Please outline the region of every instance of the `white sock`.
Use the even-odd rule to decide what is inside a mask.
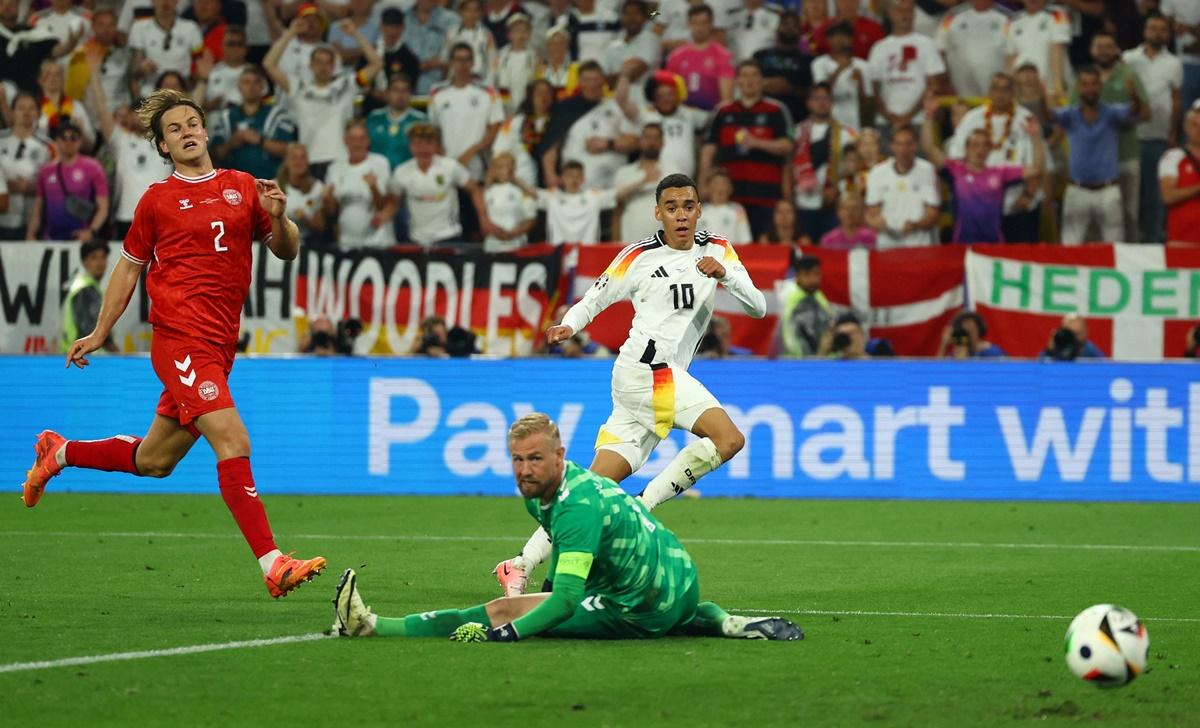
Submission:
[[[651,509],[683,492],[695,484],[698,479],[718,468],[722,462],[721,457],[710,438],[704,437],[683,448],[661,473],[654,478],[647,486],[640,497],[647,509]]]
[[[518,556],[514,557],[511,562],[515,567],[521,569],[528,575],[549,557],[552,549],[552,544],[544,528],[539,527],[530,538]]]
[[[275,549],[257,558],[264,575],[268,573],[277,557],[283,555],[279,549]]]
[[[66,456],[66,450],[67,444],[65,441],[55,453],[55,460],[60,467],[67,467]]]

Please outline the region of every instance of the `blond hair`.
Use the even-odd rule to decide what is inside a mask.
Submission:
[[[544,434],[556,444],[560,444],[561,440],[559,430],[556,424],[545,413],[531,413],[515,421],[509,430],[508,437],[509,442],[515,442],[536,434]]]
[[[206,128],[206,116],[202,107],[193,99],[176,90],[170,89],[160,89],[151,93],[139,106],[136,112],[138,118],[143,128],[147,130],[146,138],[154,144],[156,150],[163,159],[170,160],[170,153],[162,151],[160,144],[163,140],[162,117],[170,109],[181,106],[187,106],[195,110],[199,117],[202,126]]]
[[[498,163],[506,159],[511,165],[511,171],[515,174],[516,166],[515,156],[510,152],[504,151],[493,156],[485,174],[485,184],[488,185],[499,182],[498,173]]]

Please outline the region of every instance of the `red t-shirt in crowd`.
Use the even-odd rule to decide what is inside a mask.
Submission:
[[[858,16],[853,23],[854,35],[853,39],[852,52],[854,56],[866,60],[873,45],[887,35],[880,24],[868,18]],[[845,21],[838,18],[831,18],[817,27],[813,34],[813,44],[817,53],[826,55],[830,50],[827,39],[827,34],[830,28]]]
[[[1167,208],[1167,241],[1200,242],[1200,198],[1194,197]],[[1167,151],[1160,160],[1159,169],[1159,179],[1168,178],[1175,178],[1177,187],[1183,188],[1200,184],[1200,168],[1185,152],[1183,148],[1175,148]]]
[[[220,169],[194,179],[175,174],[148,187],[136,209],[131,227],[125,239],[122,254],[136,264],[150,264],[145,283],[151,304],[149,319],[154,328],[168,329],[174,334],[223,343],[236,342],[239,334],[240,314],[251,284],[252,240],[269,241],[272,226],[269,216],[260,204],[254,177],[241,171]]]

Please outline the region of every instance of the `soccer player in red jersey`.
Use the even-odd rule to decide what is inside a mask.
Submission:
[[[276,183],[238,171],[212,167],[204,111],[195,101],[173,90],[158,90],[142,104],[137,113],[160,155],[176,166],[172,176],[151,185],[140,200],[120,258],[112,274],[94,331],[70,346],[65,365],[88,366],[87,355],[101,347],[128,304],[144,267],[149,266],[146,279],[153,336],[150,362],[164,386],[151,427],[143,439],[123,434],[96,441],[68,440],[50,430],[40,433],[35,448],[37,457],[24,482],[23,500],[28,507],[36,506],[48,481],[67,466],[123,472],[149,477],[166,477],[202,435],[216,453],[219,490],[263,571],[270,596],[281,597],[318,574],[327,564],[322,556],[302,561],[279,552],[251,473],[249,437],[226,383],[234,361],[241,311],[251,280],[252,240],[261,239],[278,259],[293,260],[299,253],[298,227],[286,217],[286,196]]]

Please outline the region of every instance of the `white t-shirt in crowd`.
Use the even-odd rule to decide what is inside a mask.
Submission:
[[[734,244],[753,243],[754,241],[745,209],[738,203],[734,202],[720,203],[703,203],[701,217],[703,228],[724,237]]]
[[[513,230],[537,215],[537,200],[525,194],[521,188],[510,182],[490,184],[484,192],[484,200],[489,219],[498,226],[508,230]],[[493,236],[484,237],[483,252],[492,253],[510,252],[519,248],[527,243],[528,235],[522,235],[509,240],[502,240]]]
[[[77,41],[81,43],[91,36],[90,17],[85,15],[74,8],[70,8],[64,13],[58,13],[51,7],[31,15],[28,22],[31,27],[48,32],[61,42],[67,42],[73,34],[77,34]],[[69,55],[63,58],[63,62],[67,61]]]
[[[1173,92],[1182,88],[1183,66],[1178,57],[1164,49],[1152,58],[1147,55],[1145,45],[1124,52],[1123,60],[1141,81],[1146,93],[1151,111],[1151,120],[1137,125],[1136,130],[1138,139],[1150,139],[1167,140],[1169,131]]]
[[[528,186],[535,187],[537,183],[538,169],[531,155],[525,146],[521,136],[521,132],[525,119],[525,114],[517,114],[502,123],[492,146],[491,152],[493,158],[504,151],[512,154],[516,161],[516,176]]]
[[[896,172],[894,159],[890,159],[878,164],[869,171],[867,179],[866,206],[880,205],[887,228],[899,231],[906,222],[920,220],[925,214],[925,206],[938,206],[940,202],[937,177],[933,164],[918,157],[913,167],[904,176]],[[878,249],[926,246],[937,244],[935,230],[916,230],[904,236],[893,235],[885,231],[878,232],[877,243]]]
[[[35,182],[38,170],[55,155],[52,144],[45,136],[36,133],[22,139],[17,137],[11,129],[0,130],[0,170],[9,181],[20,179]],[[31,194],[10,194],[7,212],[0,213],[0,227],[24,230],[27,225],[35,196]]]
[[[382,195],[386,195],[390,168],[387,158],[377,153],[368,153],[364,159],[354,164],[344,158],[332,163],[326,173],[325,184],[333,188],[333,196],[338,201],[337,224],[337,245],[343,249],[370,248],[386,248],[395,244],[394,230],[389,223],[374,229],[370,220],[380,210],[375,206],[371,188],[363,177],[369,173],[375,176],[375,190]]]
[[[672,41],[690,41],[691,37],[687,14],[691,6],[688,0],[663,0],[659,3],[658,14],[653,18],[654,23],[664,28],[661,38],[663,42]],[[714,29],[730,29],[738,18],[739,4],[736,0],[708,0],[705,4],[709,6],[713,13]]]
[[[928,78],[945,72],[944,62],[932,39],[914,32],[904,36],[889,36],[876,43],[869,54],[868,64],[872,81],[881,83],[881,101],[884,108],[894,114],[906,113],[917,106],[918,110],[912,121],[920,124],[924,117],[919,104],[928,85]]]
[[[153,15],[153,5],[151,0],[125,0],[120,5],[120,12],[118,16],[117,23],[118,28],[122,33],[129,34],[134,23],[138,19],[144,19]],[[143,17],[137,18],[138,14]]]
[[[473,54],[472,74],[480,78],[486,77],[494,61],[497,49],[494,37],[487,27],[481,23],[474,28],[467,28],[460,26],[448,35],[442,47],[442,58],[448,61],[452,47],[461,43],[471,46]]]
[[[132,98],[129,83],[129,73],[132,54],[128,46],[110,47],[101,64],[101,70],[100,83],[109,109],[114,110],[122,106],[132,106]],[[83,51],[76,51],[77,55]]]
[[[777,31],[781,17],[779,9],[774,6],[763,5],[753,10],[740,5],[732,9],[731,22],[729,33],[732,38],[731,51],[736,59],[749,59],[758,51],[775,45]]]
[[[621,241],[641,240],[655,233],[661,225],[654,217],[656,186],[663,175],[660,171],[654,179],[644,183],[623,200],[619,234]],[[619,168],[615,176],[615,188],[620,189],[644,179],[646,173],[638,161]]]
[[[446,83],[435,86],[429,99],[428,110],[430,122],[442,128],[442,146],[446,156],[458,159],[467,149],[481,141],[485,136],[490,125],[502,123],[505,117],[502,101],[493,89],[480,83],[471,83],[461,87]],[[476,181],[483,179],[484,167],[481,155],[475,155],[467,168]]]
[[[965,143],[971,133],[978,129],[990,129],[993,145],[987,161],[987,166],[1017,165],[1028,166],[1034,163],[1034,141],[1023,128],[1029,118],[1034,117],[1033,113],[1024,107],[1014,104],[1014,114],[1010,121],[1009,115],[996,113],[988,115],[989,106],[985,104],[971,109],[964,115],[954,133],[945,146],[946,155],[953,159],[962,159],[965,155]],[[1004,198],[1004,214],[1013,214],[1016,202],[1024,192],[1024,186],[1019,184],[1006,187]],[[1044,156],[1047,172],[1054,169],[1053,156],[1047,152]],[[1035,207],[1044,198],[1040,184],[1032,202]]]
[[[811,190],[805,191],[800,189],[799,185],[795,186],[795,201],[797,208],[807,210],[818,210],[824,207],[823,191],[828,175],[828,162],[816,168],[816,184]],[[811,140],[812,144],[822,141],[828,134],[831,126],[827,123],[816,123],[812,123]],[[842,127],[840,131],[840,144],[843,148],[857,139],[857,133],[853,130]],[[796,138],[798,139],[803,129],[803,124],[796,126]]]
[[[697,167],[697,133],[704,130],[708,122],[709,114],[702,110],[687,106],[680,106],[669,116],[665,116],[651,105],[638,106],[638,115],[633,121],[626,119],[623,128],[624,133],[639,135],[646,124],[657,123],[662,127],[663,137],[663,146],[659,162],[664,175],[679,173],[694,177]],[[622,237],[626,240],[633,240],[633,238]]]
[[[620,28],[617,14],[597,6],[592,13],[586,14],[573,10],[579,26],[576,36],[579,57],[576,61],[583,62],[589,60],[601,62],[608,46],[618,35]]]
[[[1026,62],[1032,62],[1036,67],[1043,82],[1049,84],[1050,80],[1050,59],[1052,46],[1056,44],[1069,45],[1072,37],[1071,18],[1067,11],[1055,5],[1048,5],[1041,11],[1032,15],[1022,11],[1013,15],[1006,26],[1005,31],[1007,54],[1016,57],[1015,68]],[[1069,59],[1064,58],[1064,70],[1068,71]]]
[[[854,78],[853,71],[858,70],[862,78],[862,88],[867,97],[872,94],[872,80],[868,63],[862,59],[853,57],[849,66],[838,75],[832,86],[832,116],[840,123],[854,129],[861,129],[860,96],[858,83]],[[837,61],[831,56],[827,54],[814,58],[811,67],[814,83],[830,82],[838,68]]]
[[[603,210],[612,209],[616,204],[615,189],[585,190],[575,193],[569,193],[562,189],[554,190],[538,190],[538,207],[547,213],[547,237],[550,244],[578,243],[591,244],[599,242],[600,234],[600,215]]]
[[[579,161],[584,167],[585,187],[592,189],[611,188],[616,169],[626,161],[625,155],[612,151],[595,154],[586,151],[587,138],[598,137],[614,140],[618,138],[625,118],[616,101],[610,98],[603,101],[577,120],[568,130],[559,155],[560,163],[572,160]]]
[[[1178,22],[1194,28],[1200,27],[1200,4],[1194,0],[1162,0],[1160,7],[1162,14]],[[1192,64],[1200,64],[1200,54],[1185,53],[1184,49],[1200,42],[1200,35],[1192,33],[1178,33],[1176,37],[1176,51],[1179,55],[1182,62]]]
[[[325,44],[318,42],[308,42],[294,36],[283,50],[278,65],[280,69],[290,80],[290,85],[294,92],[298,81],[312,83],[314,79],[310,65],[310,61],[313,50]],[[340,58],[335,52],[334,57],[334,73],[336,77],[342,70]]]
[[[630,81],[632,89],[642,89],[648,76],[661,65],[661,43],[651,23],[647,22],[639,33],[630,40],[626,40],[626,35],[623,31],[605,49],[601,64],[606,74],[613,76],[619,73],[625,61],[632,58],[638,58],[647,64],[647,70],[640,76]]]
[[[353,117],[355,100],[359,90],[356,74],[344,74],[336,77],[324,87],[319,87],[314,83],[307,81],[291,82],[291,91],[287,96],[288,112],[296,122],[298,141],[305,146],[311,163],[320,164],[343,158],[346,153],[344,141],[345,124]]]
[[[459,214],[458,188],[464,187],[472,180],[469,171],[454,159],[435,154],[428,170],[422,171],[416,159],[411,159],[397,167],[392,173],[389,189],[394,194],[403,194],[409,215],[409,236],[414,243],[427,246],[439,241],[460,237],[462,230]]]
[[[515,113],[524,100],[528,84],[534,79],[538,58],[536,52],[529,48],[522,50],[516,49],[511,45],[507,45],[498,52],[488,75],[489,85],[501,95],[506,116]],[[507,91],[507,100],[503,95]]]
[[[239,86],[239,80],[242,72],[246,68],[245,64],[234,67],[223,62],[215,64],[209,75],[206,90],[206,101],[218,98],[222,99],[222,107],[230,105],[240,106],[243,102]]]
[[[943,52],[955,93],[960,96],[977,97],[986,95],[993,75],[1004,70],[1007,44],[1003,33],[1010,15],[1003,7],[995,5],[981,12],[976,10],[969,2],[948,10],[937,27],[936,46]]]
[[[326,186],[319,180],[315,180],[307,193],[292,185],[285,185],[283,190],[287,196],[286,213],[298,226],[302,243],[310,241],[314,233],[313,229],[304,221],[297,217],[300,212],[307,218],[319,211],[323,205],[323,197]]]
[[[190,79],[193,55],[203,50],[203,35],[195,22],[181,18],[176,19],[169,30],[162,28],[152,17],[134,22],[128,38],[128,46],[135,51],[141,51],[146,59],[153,61],[157,67],[155,71],[144,78],[141,88],[142,95],[150,95],[162,73],[171,70],[179,73],[186,79]]]
[[[108,143],[116,163],[115,177],[116,205],[114,209],[114,219],[120,222],[131,223],[138,203],[150,184],[167,178],[173,170],[173,165],[158,154],[153,144],[143,136],[129,131],[117,124]]]

